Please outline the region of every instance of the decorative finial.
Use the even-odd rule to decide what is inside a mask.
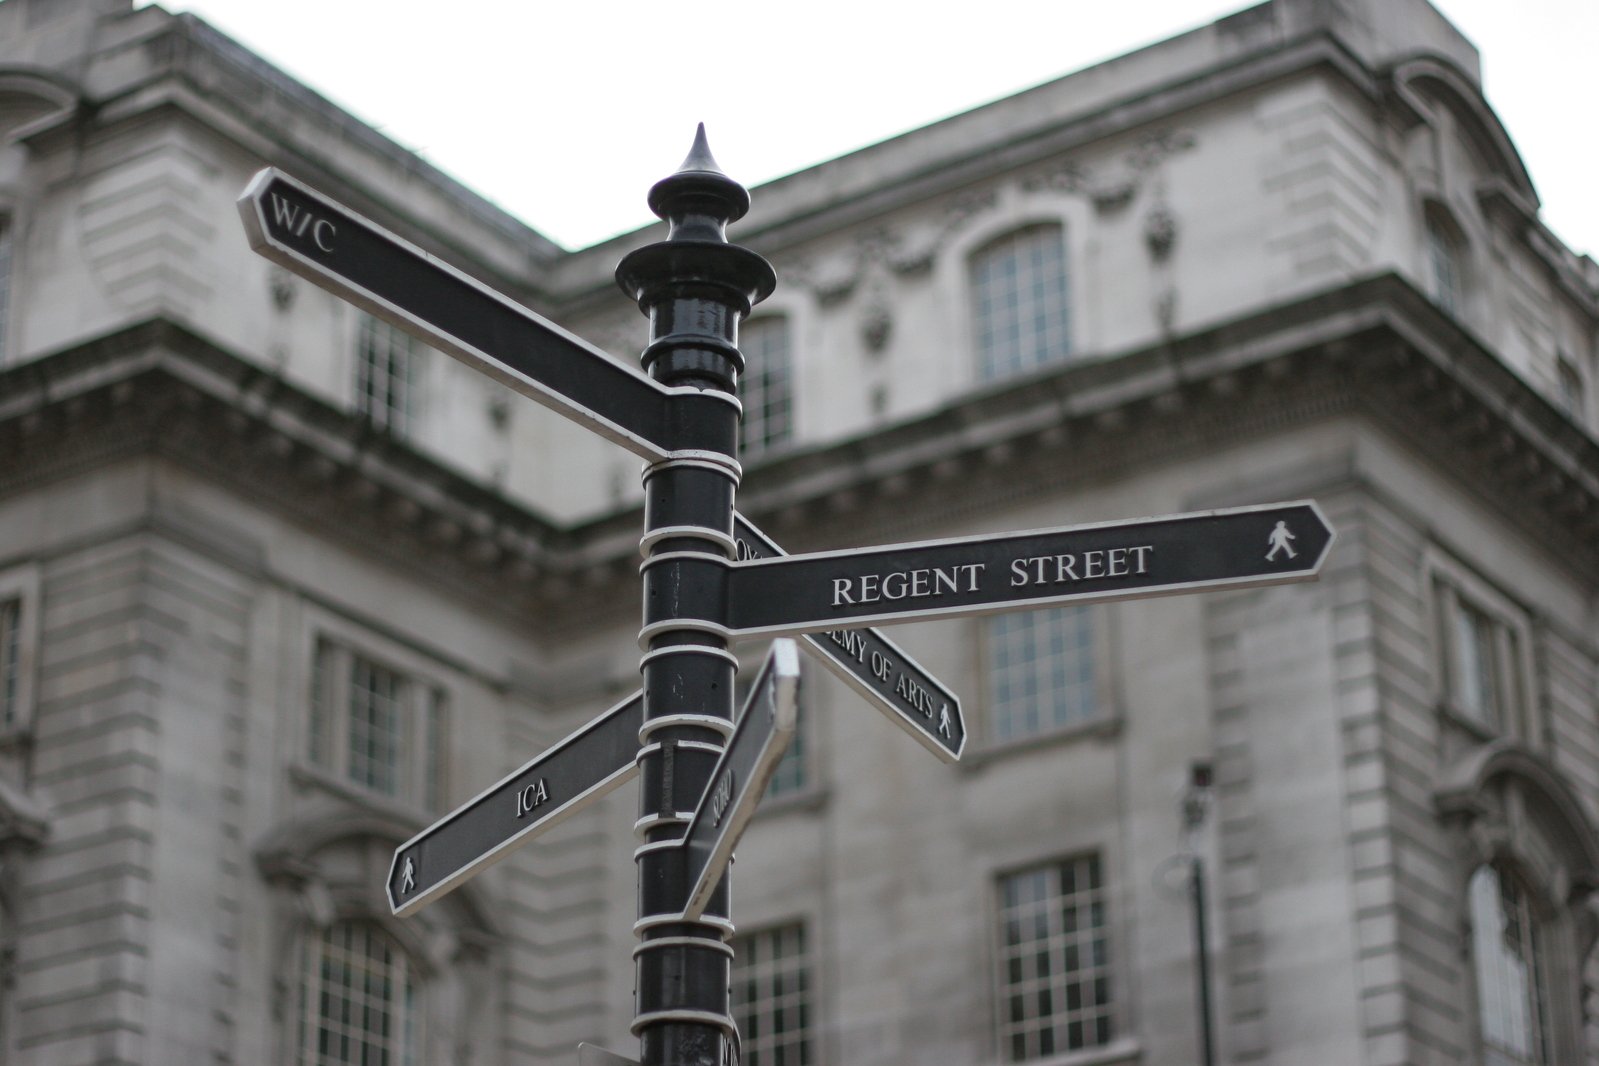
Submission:
[[[710,150],[706,135],[704,122],[699,122],[694,141],[688,154],[678,169],[678,173],[699,171],[721,174],[721,170]]]
[[[678,170],[651,188],[647,203],[656,215],[671,222],[675,229],[683,225],[690,215],[706,216],[723,226],[740,218],[750,209],[750,198],[747,190],[721,170],[710,150],[703,122],[699,123],[691,149]]]

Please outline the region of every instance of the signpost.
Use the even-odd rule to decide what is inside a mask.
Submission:
[[[804,636],[805,646],[819,662],[940,759],[956,763],[963,752],[967,735],[959,697],[885,636],[871,628],[833,630]],[[739,513],[734,514],[734,534],[740,560],[775,558],[785,556],[781,548]]]
[[[733,724],[733,639],[796,634],[822,663],[938,757],[953,763],[965,749],[966,731],[958,697],[869,625],[1315,579],[1328,555],[1334,534],[1312,501],[1121,522],[790,556],[733,510],[739,480],[737,381],[746,369],[736,343],[738,324],[776,283],[762,257],[726,240],[725,227],[748,211],[748,193],[714,164],[701,129],[683,166],[650,190],[649,206],[670,225],[666,240],[634,250],[618,265],[617,280],[651,320],[640,373],[383,228],[271,168],[255,175],[238,204],[253,249],[646,459],[641,690],[396,849],[385,889],[395,914],[407,914],[442,895],[625,781],[640,778],[635,1019],[641,1066],[724,1066],[738,1033],[730,1015],[727,864],[795,727],[798,670],[794,642],[776,641],[737,724]],[[590,1045],[582,1046],[581,1066],[634,1062]]]
[[[796,646],[791,640],[775,640],[751,688],[746,703],[682,839],[674,845],[684,850],[684,873],[691,887],[683,915],[695,920],[702,915],[726,869],[735,846],[749,822],[796,730],[799,669]]]
[[[387,882],[387,897],[394,915],[407,915],[505,857],[514,848],[551,829],[572,814],[631,779],[637,774],[638,732],[643,720],[643,694],[636,694],[596,718],[460,808],[438,821],[396,849]]]
[[[671,406],[707,402],[693,389],[673,391],[612,359],[609,355],[392,233],[271,167],[256,174],[238,202],[250,245],[258,253],[483,372],[516,391],[650,460],[664,458]]]
[[[1316,575],[1333,541],[1333,531],[1312,501],[1229,510],[747,561],[730,567],[731,627],[740,637],[833,629],[842,623],[897,622],[1045,607],[1067,603],[1140,598],[1231,586],[1256,586],[1308,580]]]

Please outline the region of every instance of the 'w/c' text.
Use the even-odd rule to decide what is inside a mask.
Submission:
[[[322,252],[330,252],[334,250],[332,242],[337,232],[335,224],[329,220],[316,217],[308,209],[295,205],[273,193],[270,197],[274,220],[296,237],[304,237],[309,233],[312,241]]]

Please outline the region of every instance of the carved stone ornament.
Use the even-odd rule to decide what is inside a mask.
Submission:
[[[510,404],[507,392],[503,389],[498,388],[488,394],[486,403],[488,416],[493,427],[496,431],[503,432],[508,428],[510,413]]]
[[[881,265],[898,277],[917,277],[930,273],[938,255],[950,237],[977,215],[998,205],[999,188],[991,186],[982,189],[966,190],[951,197],[932,230],[908,242],[900,230],[884,226],[870,229],[859,236],[844,261],[831,267],[817,268],[808,263],[797,264],[797,269],[791,270],[785,265],[789,282],[809,289],[823,306],[838,304],[853,296],[873,266]]]
[[[1092,186],[1091,176],[1088,170],[1075,160],[1066,160],[1029,176],[1022,181],[1023,190],[1029,192],[1047,190],[1075,194],[1087,193]]]
[[[1176,320],[1177,308],[1177,293],[1174,287],[1167,286],[1157,296],[1155,302],[1155,315],[1158,324],[1163,334],[1168,335],[1173,333]]]
[[[941,234],[947,236],[955,232],[976,216],[997,206],[998,200],[998,191],[994,186],[979,190],[968,190],[957,195],[951,200],[946,208]]]
[[[862,340],[868,352],[875,354],[881,352],[886,346],[892,332],[892,316],[888,306],[881,301],[875,301],[866,308],[861,317],[860,328]]]
[[[1196,145],[1197,139],[1191,131],[1167,129],[1155,131],[1139,141],[1137,145],[1126,157],[1127,165],[1137,172],[1146,172],[1155,168],[1173,155],[1190,150]]]
[[[1125,156],[1119,173],[1101,174],[1075,160],[1059,161],[1023,180],[1022,188],[1030,193],[1045,190],[1086,196],[1099,214],[1121,210],[1131,204],[1143,186],[1149,174],[1170,156],[1194,147],[1196,139],[1191,131],[1160,129],[1141,139]]]
[[[292,274],[283,268],[275,266],[269,271],[268,286],[273,305],[278,312],[286,312],[291,309],[296,297],[296,283]]]
[[[1145,240],[1150,256],[1158,263],[1162,263],[1169,259],[1174,247],[1178,231],[1177,223],[1174,215],[1163,202],[1153,207],[1145,218],[1144,233]]]

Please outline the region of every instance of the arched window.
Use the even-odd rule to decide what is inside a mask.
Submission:
[[[415,916],[400,921],[373,907],[376,886],[386,882],[395,846],[416,832],[416,823],[348,804],[328,804],[316,816],[278,824],[256,850],[256,862],[270,889],[270,908],[278,932],[259,964],[271,990],[277,1052],[262,1059],[302,1066],[418,1066],[447,1061],[489,1062],[497,1035],[491,1021],[507,1008],[494,951],[506,938],[489,917],[491,905],[480,883],[464,885]]]
[[[986,244],[970,258],[969,270],[978,378],[982,381],[995,381],[1022,374],[1047,363],[1068,357],[1071,351],[1069,293],[1064,231],[1060,225],[1044,224],[1015,231]]]
[[[1472,933],[1472,950],[1477,993],[1477,1014],[1485,1066],[1538,1066],[1551,1062],[1548,1000],[1540,929],[1530,898],[1513,873],[1495,865],[1484,865],[1476,870],[1469,883],[1469,910]]]
[[[742,455],[753,456],[793,440],[794,398],[791,338],[788,319],[779,315],[753,319],[742,327],[740,333],[740,349],[746,359],[746,369],[740,384],[740,397],[743,407],[740,446]]]
[[[300,997],[300,1042],[297,1063],[301,1066],[409,1066],[416,1061],[418,1042],[417,1024],[421,1014],[415,981],[406,953],[375,922],[342,920],[307,938]]]
[[[1461,864],[1460,916],[1468,930],[1460,983],[1475,994],[1461,1017],[1463,1038],[1477,1047],[1468,1060],[1475,1066],[1543,1066],[1584,1060],[1584,966],[1592,966],[1599,924],[1590,917],[1588,886],[1599,883],[1599,837],[1575,787],[1548,757],[1522,744],[1502,739],[1472,748],[1444,772],[1434,799]]]

